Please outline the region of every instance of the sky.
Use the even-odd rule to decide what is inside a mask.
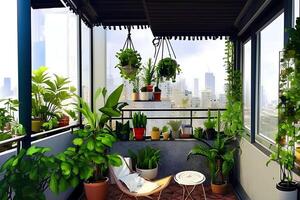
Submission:
[[[210,72],[214,73],[216,82],[216,94],[224,93],[224,87],[225,71],[223,58],[224,54],[225,40],[202,40],[198,41],[178,40],[171,40],[171,43],[175,52],[177,62],[179,63],[183,73],[177,79],[184,78],[187,84],[188,90],[193,91],[195,78],[199,78],[199,88],[200,90],[205,88],[205,72]],[[117,85],[122,82],[121,81],[118,69],[114,68],[118,61],[115,56],[116,52],[120,50],[123,46],[127,35],[127,30],[117,30],[119,31],[107,30],[107,57],[108,75],[111,75],[114,80],[118,80]],[[150,29],[133,29],[131,37],[135,48],[141,55],[143,64],[150,58],[154,59],[154,47],[152,44],[153,36]],[[165,58],[169,53],[165,50]]]

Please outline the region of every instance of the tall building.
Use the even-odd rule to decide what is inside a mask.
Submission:
[[[199,97],[199,80],[200,79],[196,78],[194,80],[194,95],[192,96]]]
[[[205,74],[205,88],[206,90],[210,90],[211,92],[211,98],[214,98],[215,100],[215,77],[213,73],[207,72]]]
[[[204,108],[210,108],[211,106],[211,91],[209,90],[202,90],[201,93],[201,107]]]
[[[3,87],[2,87],[0,96],[5,97],[9,97],[13,95],[13,92],[11,86],[11,78],[9,77],[5,77],[3,80]]]

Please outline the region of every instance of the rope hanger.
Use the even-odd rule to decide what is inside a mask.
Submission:
[[[176,56],[170,41],[170,38],[168,37],[155,37],[152,42],[154,47],[155,47],[154,58],[154,65],[155,65],[159,56],[161,50],[161,59],[163,59],[165,46],[166,46],[168,53],[169,57],[172,58],[172,54],[175,59],[176,59]]]
[[[128,31],[127,38],[126,39],[123,47],[123,51],[125,49],[131,49],[135,50],[131,37],[131,27],[129,26],[127,27]]]

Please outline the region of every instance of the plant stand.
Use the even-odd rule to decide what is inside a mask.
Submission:
[[[174,178],[175,182],[177,182],[183,189],[183,193],[182,200],[192,199],[193,200],[192,194],[197,185],[201,185],[203,191],[204,197],[205,200],[206,200],[206,195],[205,190],[203,184],[204,183],[206,179],[204,175],[202,173],[195,171],[184,171],[176,174]],[[191,190],[188,189],[188,186],[193,186]]]

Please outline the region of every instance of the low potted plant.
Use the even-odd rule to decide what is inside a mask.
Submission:
[[[168,140],[170,135],[168,126],[163,126],[162,130],[163,140]]]
[[[153,95],[154,101],[161,101],[161,89],[157,86],[155,86]]]
[[[128,153],[136,167],[136,170],[143,178],[151,180],[156,178],[156,177],[158,173],[158,166],[160,158],[160,150],[158,149],[153,148],[149,146],[146,146],[145,148],[138,150],[137,154],[130,150],[128,150]]]
[[[147,87],[143,87],[141,88],[140,99],[142,101],[147,101],[152,100],[152,93],[150,92],[148,92]]]
[[[134,113],[132,121],[133,123],[133,128],[134,136],[137,141],[144,140],[144,137],[146,129],[147,121],[147,117],[144,113],[138,112],[136,113]]]
[[[115,54],[119,61],[119,63],[115,66],[120,69],[121,78],[122,77],[130,81],[134,81],[134,80],[139,72],[141,64],[141,57],[139,53],[133,49],[129,48],[125,48],[127,49],[119,50],[121,51]]]
[[[220,194],[224,194],[228,193],[228,176],[234,165],[234,152],[236,151],[236,147],[232,145],[233,137],[229,137],[223,134],[220,134],[220,112],[218,112],[218,125],[217,138],[212,145],[202,139],[198,139],[204,144],[202,145],[197,145],[190,151],[188,155],[188,160],[193,155],[198,155],[203,156],[207,159],[209,167],[211,178],[211,188],[213,193]]]
[[[162,79],[168,80],[172,79],[173,82],[177,81],[176,80],[176,75],[179,74],[180,74],[181,70],[179,64],[173,59],[169,57],[168,57],[160,60],[157,66],[158,76]]]
[[[180,129],[182,122],[179,120],[180,121],[172,120],[167,123],[171,128],[172,132],[172,137],[175,138],[179,138],[180,134]]]
[[[143,67],[143,81],[144,83],[147,88],[147,92],[153,92],[153,86],[152,84],[155,80],[155,67],[152,63],[151,59],[149,58],[148,62],[147,62],[146,66]]]
[[[139,89],[140,86],[139,81],[139,77],[136,77],[136,79],[132,81],[133,87],[133,92],[131,96],[132,101],[136,101],[140,100]]]
[[[129,140],[130,130],[130,125],[128,120],[125,124],[124,124],[120,122],[117,121],[116,124],[116,134],[119,140],[123,141],[127,141]]]
[[[158,127],[153,127],[151,133],[151,140],[160,140],[160,131]]]
[[[194,132],[193,137],[196,139],[203,139],[204,137],[204,131],[202,127],[198,127],[194,129]]]
[[[208,117],[206,121],[204,121],[205,132],[205,136],[207,140],[211,140],[214,139],[216,133],[215,129],[216,125],[216,121],[214,119],[213,120],[211,116],[211,112],[212,111],[208,110]]]

